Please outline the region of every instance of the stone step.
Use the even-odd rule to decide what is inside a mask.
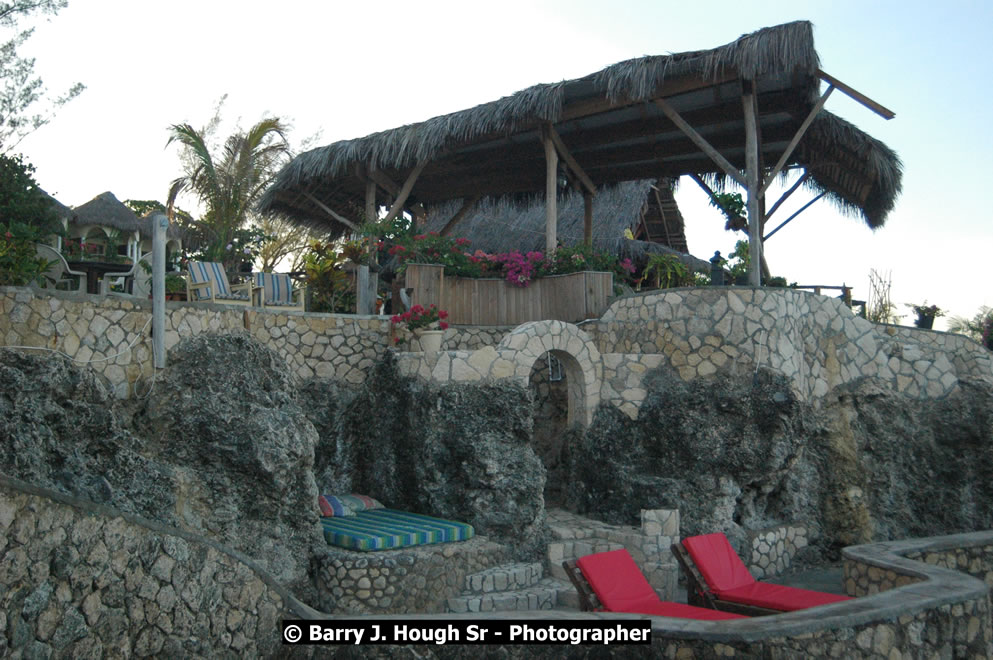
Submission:
[[[556,608],[558,601],[558,596],[561,585],[560,581],[544,578],[529,588],[516,590],[481,594],[465,594],[447,599],[447,611],[454,613],[508,611],[522,611],[545,610]]]
[[[476,573],[467,575],[465,579],[464,595],[490,593],[525,589],[534,585],[543,577],[543,569],[541,561],[531,563],[514,563],[501,565]]]
[[[563,560],[574,559],[595,553],[617,550],[626,547],[623,543],[597,539],[587,539],[585,540],[565,540],[549,543],[546,556],[552,575],[561,579],[567,579],[561,566]],[[556,566],[562,573],[556,573]]]
[[[557,608],[580,610],[580,603],[578,593],[573,585],[567,582],[562,582],[558,588],[557,603]]]

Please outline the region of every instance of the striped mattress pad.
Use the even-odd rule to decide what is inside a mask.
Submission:
[[[326,541],[331,545],[359,551],[376,551],[439,543],[469,540],[474,536],[474,528],[469,524],[412,513],[382,508],[358,512],[354,516],[336,517],[322,517],[321,522]]]

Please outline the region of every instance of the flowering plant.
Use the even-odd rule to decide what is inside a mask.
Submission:
[[[449,318],[447,311],[438,309],[435,304],[431,304],[426,308],[420,305],[414,305],[405,313],[391,316],[391,323],[394,331],[405,330],[412,332],[423,329],[439,329],[444,330],[449,327],[445,319]],[[399,344],[405,340],[398,335],[394,335],[394,343]]]
[[[943,316],[944,312],[936,305],[927,305],[925,300],[925,303],[921,305],[915,305],[913,304],[909,305],[919,317],[928,316],[936,318]]]

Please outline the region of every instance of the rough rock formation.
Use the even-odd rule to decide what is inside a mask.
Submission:
[[[276,577],[299,591],[309,586],[308,571],[312,554],[326,547],[319,526],[313,463],[317,433],[294,398],[295,385],[285,364],[274,352],[244,335],[203,336],[182,342],[169,352],[169,365],[135,415],[135,431],[145,438],[144,453],[173,465],[175,513],[184,527],[199,529],[262,561]]]
[[[348,392],[326,382],[312,381],[301,388],[301,402],[322,436],[316,449],[315,470],[319,487],[325,492],[359,492],[375,496],[389,506],[469,522],[489,538],[514,545],[522,556],[536,554],[543,538],[544,506],[542,497],[544,470],[530,443],[531,433],[530,401],[525,389],[509,384],[467,384],[429,385],[398,375],[391,357],[387,355],[362,388]]]
[[[169,367],[159,376],[148,398],[135,402],[136,410],[124,414],[104,383],[93,372],[58,358],[32,356],[0,350],[0,470],[7,475],[200,533],[218,540],[262,562],[272,573],[306,597],[310,582],[307,572],[313,552],[322,546],[312,469],[316,431],[294,402],[285,368],[272,352],[247,338],[205,337],[179,344],[170,354]],[[134,428],[122,427],[132,412]]]
[[[834,391],[816,407],[797,400],[783,376],[765,370],[735,374],[729,371],[687,383],[664,367],[647,377],[648,396],[637,420],[632,421],[613,408],[600,407],[590,429],[570,451],[574,489],[570,500],[575,508],[615,523],[633,523],[640,508],[680,508],[683,535],[722,531],[739,540],[745,531],[785,522],[806,522],[824,551],[859,542],[993,528],[993,384],[985,381],[962,381],[957,391],[942,399],[912,399],[865,379]]]

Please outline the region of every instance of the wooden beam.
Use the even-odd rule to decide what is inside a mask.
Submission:
[[[368,177],[374,181],[378,185],[391,195],[395,197],[399,195],[401,187],[382,171],[377,168],[370,167],[367,171]]]
[[[550,125],[542,125],[542,140],[544,147],[546,166],[545,204],[546,208],[546,256],[553,255],[557,247],[557,177],[558,155],[554,142],[550,135]]]
[[[761,194],[764,194],[775,178],[781,171],[797,146],[805,133],[815,118],[823,108],[828,98],[835,88],[832,84],[816,103],[804,121],[801,125],[771,172],[765,180],[761,187]]]
[[[353,222],[339,214],[308,192],[304,192],[304,196],[306,197],[335,220],[348,227],[356,232],[360,231],[359,227]]]
[[[792,195],[809,177],[809,172],[805,171],[803,175],[797,180],[789,190],[788,189],[765,215],[765,219],[768,220],[788,197]]]
[[[402,210],[417,179],[427,163],[426,161],[422,161],[415,166],[408,176],[398,194],[386,217],[381,220],[382,224],[387,224],[393,221]]]
[[[736,80],[736,74],[726,73],[715,78],[704,80],[697,76],[689,76],[684,78],[666,79],[656,92],[659,97],[665,96],[669,97],[709,87],[714,87]],[[563,122],[630,106],[642,102],[636,101],[610,102],[607,98],[598,96],[594,98],[577,101],[564,107],[558,121]]]
[[[820,79],[835,87],[854,100],[863,105],[877,114],[888,120],[895,117],[895,113],[849,86],[826,73],[822,69],[818,69],[817,74]]]
[[[586,190],[591,195],[596,193],[596,187],[570,152],[555,129],[553,125],[548,124],[548,133],[556,148],[560,157],[562,158],[578,179]]]
[[[729,176],[743,186],[747,186],[746,180],[728,161],[688,124],[670,104],[664,99],[659,98],[654,101],[669,119],[678,127],[709,157]]]
[[[763,241],[767,240],[792,220],[827,194],[826,192],[822,192],[811,200],[765,236],[763,237]]]
[[[460,221],[461,221],[471,208],[481,199],[481,195],[476,195],[471,198],[466,199],[461,207],[438,233],[442,236],[447,236],[454,226]]]
[[[749,284],[756,287],[761,286],[762,247],[761,222],[759,209],[760,181],[758,130],[756,98],[753,81],[745,81],[745,91],[742,96],[745,124],[746,150],[746,181],[749,228]]]
[[[663,228],[663,231],[665,235],[666,245],[673,248],[670,234],[668,228],[667,219],[664,212],[663,203],[660,196],[658,188],[653,184],[651,187],[659,210],[659,213]]]
[[[593,193],[588,190],[584,194],[584,245],[592,248],[593,211]]]

